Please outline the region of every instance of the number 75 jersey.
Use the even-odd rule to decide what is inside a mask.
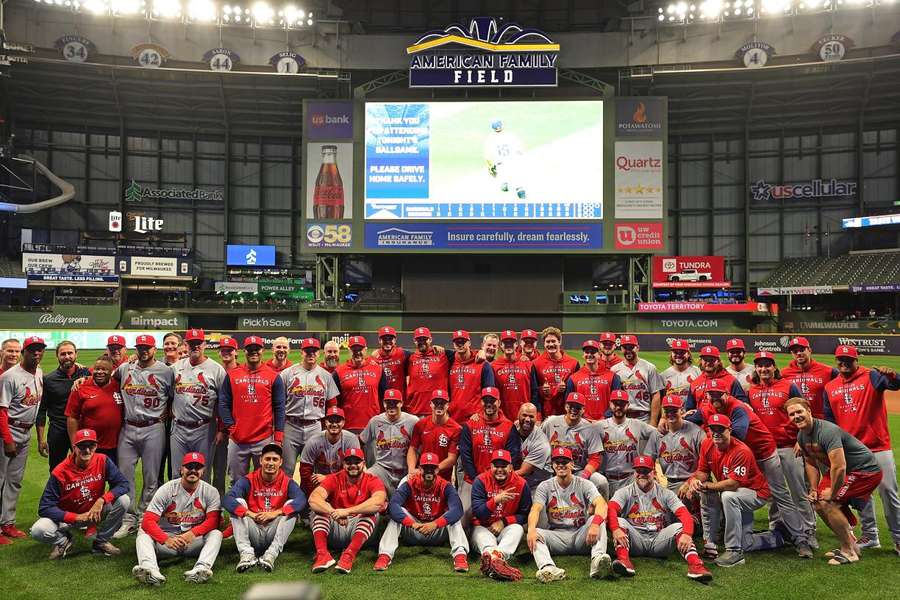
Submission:
[[[209,357],[197,365],[192,365],[189,358],[184,358],[175,362],[171,367],[174,373],[173,415],[180,421],[199,422],[212,419],[215,415],[219,390],[225,378],[225,371],[223,367]]]
[[[153,419],[162,419],[168,403],[172,399],[174,384],[174,370],[160,361],[156,361],[151,365],[145,368],[141,367],[136,363],[127,362],[119,366],[113,374],[120,383],[120,391],[123,402],[125,419],[135,421],[145,421]]]

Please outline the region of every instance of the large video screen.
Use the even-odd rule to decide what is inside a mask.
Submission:
[[[603,215],[603,103],[599,101],[489,101],[481,102],[374,102],[365,104],[365,220],[407,221],[436,220],[601,220]]]

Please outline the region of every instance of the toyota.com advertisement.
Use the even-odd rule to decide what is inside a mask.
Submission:
[[[719,288],[731,286],[731,282],[725,279],[725,259],[721,256],[654,256],[653,261],[653,288]]]

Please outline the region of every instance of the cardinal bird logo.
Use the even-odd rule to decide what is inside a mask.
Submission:
[[[405,437],[409,438],[412,436],[407,431],[405,428],[405,426],[401,426],[400,429],[400,433]]]
[[[204,507],[199,498],[195,498],[193,502],[193,506],[197,509],[203,512],[204,508]]]
[[[27,406],[33,406],[39,403],[39,399],[32,391],[29,386],[25,386],[24,396],[21,402],[22,405]]]
[[[630,439],[636,444],[639,443],[637,439],[633,434],[631,430],[626,428],[625,431],[625,435]]]
[[[178,376],[177,374],[175,380],[176,385],[180,383],[182,379],[182,376],[179,372]]]
[[[153,374],[149,374],[147,377],[147,381],[149,385],[158,390],[160,389],[160,387],[155,376]]]
[[[569,500],[571,501],[573,506],[577,506],[581,508],[584,508],[584,504],[578,499],[577,495],[573,492],[570,496]]]
[[[197,374],[197,380],[202,384],[207,387],[209,387],[202,372],[201,372]]]
[[[656,509],[661,512],[663,511],[663,507],[659,503],[657,498],[653,498],[651,501],[651,505]]]
[[[690,452],[691,451],[691,447],[690,446],[684,438],[680,438],[680,445],[685,449]]]

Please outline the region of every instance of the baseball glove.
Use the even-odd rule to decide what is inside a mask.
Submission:
[[[493,579],[501,581],[518,581],[522,579],[522,574],[520,570],[511,566],[503,559],[498,556],[492,556],[490,562],[490,566],[487,575]]]

